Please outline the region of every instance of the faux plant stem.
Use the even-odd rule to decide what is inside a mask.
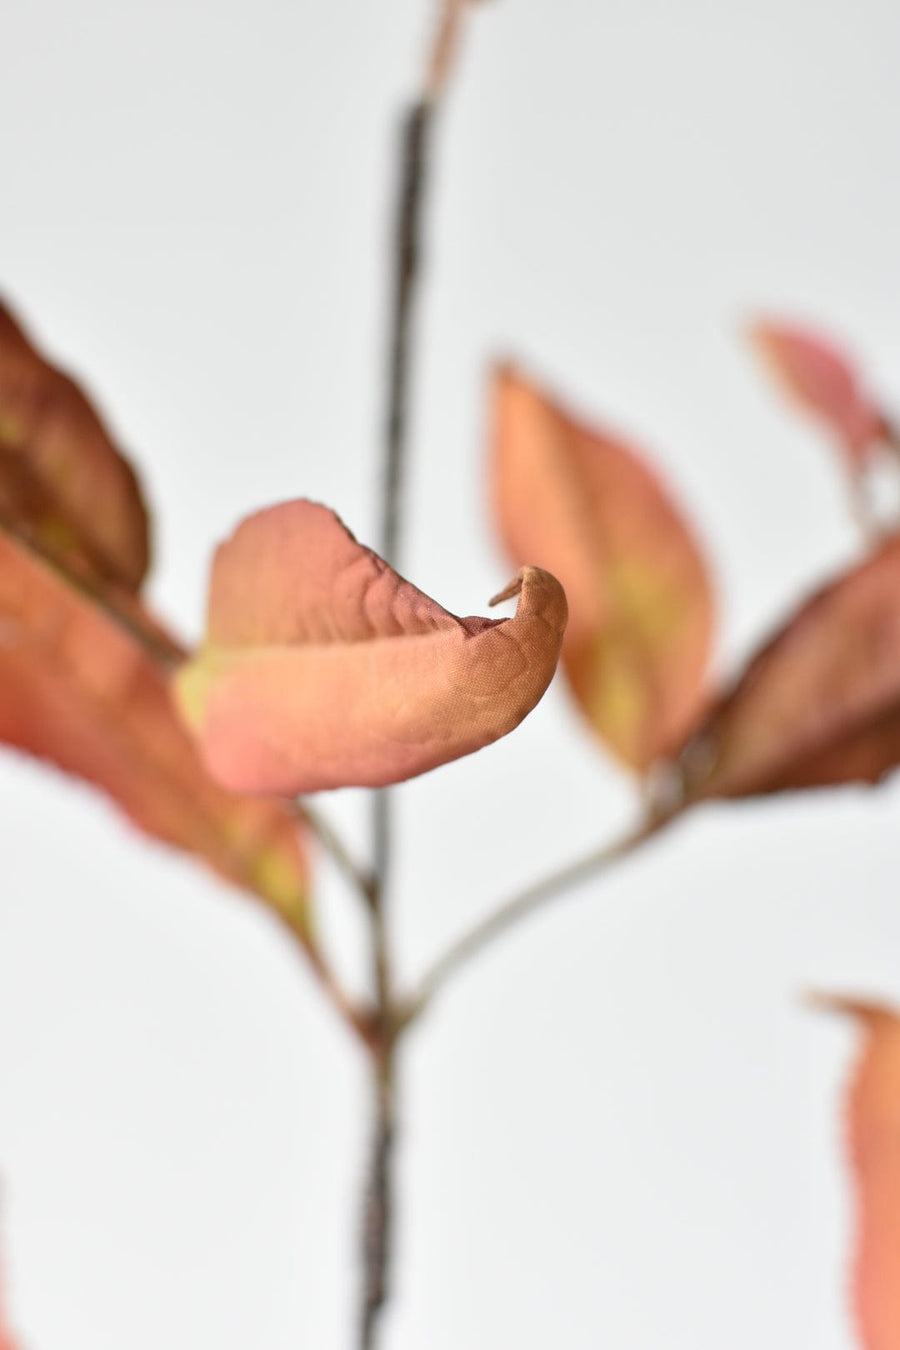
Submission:
[[[548,875],[507,900],[455,943],[435,963],[425,976],[404,1017],[405,1024],[413,1020],[456,973],[471,960],[481,954],[498,939],[546,904],[589,878],[607,870],[633,853],[637,848],[675,820],[680,811],[649,817],[621,838]]]
[[[398,562],[407,452],[411,337],[414,297],[419,268],[421,223],[427,147],[433,104],[426,100],[415,103],[405,116],[401,132],[401,166],[394,246],[394,284],[390,325],[385,463],[382,497],[381,554],[392,567]],[[376,991],[381,1005],[389,996],[384,911],[391,851],[393,822],[389,791],[380,790],[374,796],[374,889],[372,899],[374,930]]]
[[[367,1348],[375,1346],[379,1315],[389,1296],[390,1248],[393,1225],[393,1168],[395,1141],[395,1087],[396,1043],[391,1038],[376,1055],[374,1066],[374,1125],[363,1220],[364,1281],[360,1333],[360,1345]]]
[[[351,854],[347,846],[328,820],[306,800],[301,798],[296,801],[297,814],[303,819],[344,877],[368,904],[373,905],[375,886],[374,873],[363,867]]]
[[[414,303],[419,275],[423,210],[431,132],[436,104],[445,88],[459,36],[459,25],[470,0],[443,0],[435,39],[429,56],[422,96],[405,113],[400,134],[400,171],[393,246],[393,280],[388,349],[388,385],[380,553],[394,567],[399,561],[407,458]],[[386,910],[393,846],[393,819],[389,791],[376,791],[373,806],[374,863],[371,897],[374,982],[376,989],[376,1018],[382,1043],[373,1064],[374,1136],[363,1218],[363,1289],[359,1350],[375,1350],[379,1315],[388,1295],[392,1234],[392,1167],[395,1150],[396,1113],[395,1092],[396,1043],[399,1025],[394,1004]]]
[[[306,946],[305,950],[312,970],[323,992],[335,1010],[358,1038],[366,1050],[375,1053],[379,1040],[378,1033],[370,1014],[354,1002],[338,982],[334,973],[317,946]]]
[[[400,170],[393,251],[393,288],[390,319],[387,380],[388,392],[380,546],[381,556],[394,567],[399,561],[408,441],[409,392],[411,373],[411,345],[415,295],[420,268],[423,208],[431,132],[436,108],[446,87],[458,43],[461,20],[472,0],[444,0],[435,39],[429,56],[422,97],[407,110],[402,123],[400,139]]]
[[[360,1335],[360,1350],[374,1350],[379,1312],[386,1299],[391,1247],[392,1183],[391,1170],[394,1134],[393,1070],[395,1029],[386,906],[391,863],[393,824],[389,790],[376,791],[373,802],[373,885],[371,893],[373,970],[377,1015],[382,1047],[373,1069],[375,1127],[363,1222],[363,1296]],[[394,290],[391,315],[381,552],[387,563],[396,564],[399,549],[407,439],[412,312],[419,261],[419,245],[427,144],[433,104],[421,100],[408,110],[401,130],[401,171],[396,225]]]
[[[395,256],[388,367],[388,398],[380,544],[380,553],[393,567],[398,561],[408,439],[409,388],[413,305],[420,263],[422,209],[426,178],[425,171],[434,104],[427,99],[416,103],[406,112],[401,130],[401,169],[395,228],[394,252]]]

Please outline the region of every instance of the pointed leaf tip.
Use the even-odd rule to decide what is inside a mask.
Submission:
[[[550,573],[526,566],[515,584],[521,592],[516,614],[510,619],[456,618],[401,577],[373,552],[359,544],[335,514],[325,507],[302,499],[267,509],[246,519],[216,553],[212,574],[207,644],[177,678],[180,705],[194,729],[210,772],[226,787],[247,792],[292,795],[348,785],[380,786],[408,779],[482,747],[511,731],[540,700],[555,671],[567,615],[564,590]]]
[[[78,572],[136,590],[144,578],[149,562],[149,521],[140,486],[132,466],[115,446],[94,409],[75,381],[43,359],[7,308],[0,301],[0,524],[21,532],[57,562]]]
[[[820,420],[837,438],[851,466],[857,469],[863,466],[885,434],[885,419],[868,392],[851,358],[834,342],[808,327],[775,319],[758,319],[748,327],[749,340],[782,388],[798,407]]]
[[[712,638],[714,604],[709,573],[695,538],[661,482],[639,454],[619,438],[576,419],[539,386],[505,363],[495,369],[492,388],[492,468],[494,507],[501,537],[514,562],[535,561],[557,575],[567,594],[570,617],[563,647],[563,666],[575,698],[599,737],[628,765],[642,771],[678,741],[697,712],[702,697]]]
[[[510,582],[507,586],[490,598],[488,605],[493,608],[510,599],[517,597],[522,591],[524,576],[524,568]]]

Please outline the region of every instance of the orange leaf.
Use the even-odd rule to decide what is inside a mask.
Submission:
[[[127,593],[109,591],[104,602],[120,616],[115,622],[94,598],[75,589],[69,580],[21,542],[0,532],[0,741],[46,760],[104,790],[145,833],[204,859],[225,878],[265,899],[302,937],[307,927],[307,868],[298,841],[296,823],[287,808],[229,794],[210,781],[172,703],[167,672],[147,651],[151,641],[171,659],[179,649]]]
[[[894,536],[873,556],[827,586],[798,610],[751,662],[733,688],[704,719],[681,755],[687,797],[736,796],[859,781],[875,783],[900,762],[900,536]]]
[[[0,523],[32,538],[41,549],[62,563],[137,590],[147,570],[149,552],[147,515],[134,471],[113,444],[92,407],[72,380],[43,360],[5,307],[0,304]]]
[[[896,1350],[900,1343],[900,1017],[894,1009],[874,1003],[826,996],[815,999],[821,1006],[853,1016],[861,1025],[864,1040],[850,1086],[847,1104],[847,1142],[856,1195],[856,1229],[853,1288],[854,1304],[863,1350]]]
[[[665,489],[643,459],[623,441],[573,418],[536,385],[506,367],[494,379],[494,499],[501,538],[517,563],[528,557],[558,576],[567,593],[570,617],[563,648],[563,665],[574,695],[595,730],[625,763],[642,771],[682,736],[699,707],[711,643],[714,607],[709,576],[696,541]]]
[[[555,578],[528,566],[502,598],[522,593],[513,619],[456,618],[403,579],[375,554],[358,543],[334,513],[322,506],[300,499],[249,516],[217,551],[213,567],[206,648],[178,676],[180,702],[199,739],[209,770],[221,783],[237,790],[285,795],[349,785],[378,786],[407,779],[482,747],[511,731],[538,702],[554,674],[566,617],[565,595]]]
[[[887,434],[885,420],[866,390],[850,359],[838,348],[820,335],[797,325],[768,320],[757,322],[750,330],[751,340],[781,386],[803,410],[819,418],[837,437],[851,465],[858,468],[864,464],[873,449]]]

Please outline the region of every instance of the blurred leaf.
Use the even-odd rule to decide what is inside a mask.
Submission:
[[[681,755],[687,797],[740,796],[858,781],[876,783],[900,762],[900,537],[894,535],[876,554],[840,577],[802,605],[752,661],[734,686],[700,723]]]
[[[7,309],[0,303],[0,523],[32,541],[63,565],[137,590],[147,570],[149,554],[147,514],[133,469],[115,448],[98,417],[76,384],[39,355]]]
[[[154,639],[158,657],[174,661],[179,649],[127,592],[109,590],[102,609],[96,598],[77,590],[64,574],[18,540],[0,532],[0,741],[48,761],[102,789],[147,834],[202,858],[229,881],[264,898],[302,936],[307,926],[307,867],[298,841],[297,824],[287,808],[231,795],[210,781],[172,703],[167,670],[147,649]]]
[[[863,1350],[896,1350],[900,1343],[900,1017],[894,1009],[874,1003],[826,996],[815,999],[819,1005],[852,1016],[859,1022],[863,1036],[862,1049],[849,1088],[847,1103],[847,1144],[855,1188],[856,1226],[853,1280],[854,1307]]]
[[[8,1322],[5,1298],[4,1280],[0,1271],[0,1350],[19,1350],[18,1343],[13,1337]]]
[[[750,332],[752,342],[780,385],[799,407],[820,419],[836,437],[852,468],[861,468],[876,445],[888,435],[885,420],[867,391],[851,360],[835,345],[810,329],[774,320],[762,320],[753,325]]]
[[[681,738],[700,704],[712,637],[714,604],[708,572],[696,540],[662,484],[640,455],[619,439],[575,420],[539,387],[508,367],[495,375],[493,487],[497,519],[504,544],[517,563],[528,559],[554,572],[566,590],[570,616],[563,648],[564,668],[577,701],[598,734],[626,764],[642,771]]]
[[[399,576],[372,551],[359,545],[333,511],[302,499],[251,515],[218,550],[213,565],[207,645],[178,677],[181,705],[197,732],[210,772],[226,786],[245,791],[286,795],[348,785],[378,786],[407,779],[482,747],[511,731],[539,701],[555,671],[566,614],[566,599],[554,577],[528,567],[504,596],[522,592],[515,618],[497,621],[453,616]]]

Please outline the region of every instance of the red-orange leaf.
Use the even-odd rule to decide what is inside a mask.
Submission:
[[[626,764],[642,771],[681,737],[700,704],[711,643],[714,609],[710,578],[695,538],[664,487],[640,455],[620,439],[576,420],[536,385],[507,367],[497,372],[493,387],[494,413],[493,491],[499,530],[508,551],[518,563],[528,558],[558,575],[568,597],[570,617],[563,648],[563,664],[574,695],[596,732]]]
[[[271,508],[249,517],[218,550],[213,567],[207,645],[179,676],[180,701],[198,736],[209,769],[226,787],[260,793],[290,794],[348,785],[377,786],[404,780],[476,750],[511,731],[538,702],[554,673],[566,616],[566,601],[558,582],[542,570],[526,567],[504,597],[521,592],[517,612],[512,619],[456,618],[404,580],[370,550],[360,545],[331,510],[303,499]]]
[[[802,606],[750,663],[743,675],[695,731],[682,755],[687,797],[736,796],[857,781],[876,783],[900,762],[900,536],[887,541],[876,554],[837,579]]]
[[[147,515],[133,469],[117,450],[90,404],[73,381],[48,363],[35,350],[8,310],[0,304],[0,522],[33,539],[39,547],[62,563],[137,590],[147,569],[149,552]]]
[[[847,1144],[855,1188],[856,1228],[853,1280],[853,1300],[863,1350],[896,1350],[900,1343],[900,1017],[895,1010],[879,1004],[827,996],[816,1001],[824,1006],[853,1016],[859,1022],[863,1036],[862,1050],[850,1084],[847,1105]]]
[[[819,334],[800,326],[773,320],[756,322],[750,330],[751,340],[778,381],[788,394],[801,408],[819,418],[837,438],[852,465],[860,467],[887,433],[884,418],[869,394],[852,362],[839,348]]]
[[[208,777],[173,705],[167,673],[148,651],[148,643],[171,657],[178,648],[128,594],[109,590],[104,601],[121,615],[115,623],[94,597],[77,589],[41,557],[0,531],[0,741],[48,761],[104,790],[146,833],[204,859],[230,881],[264,898],[302,936],[307,926],[307,871],[292,815],[280,806],[226,793]]]

